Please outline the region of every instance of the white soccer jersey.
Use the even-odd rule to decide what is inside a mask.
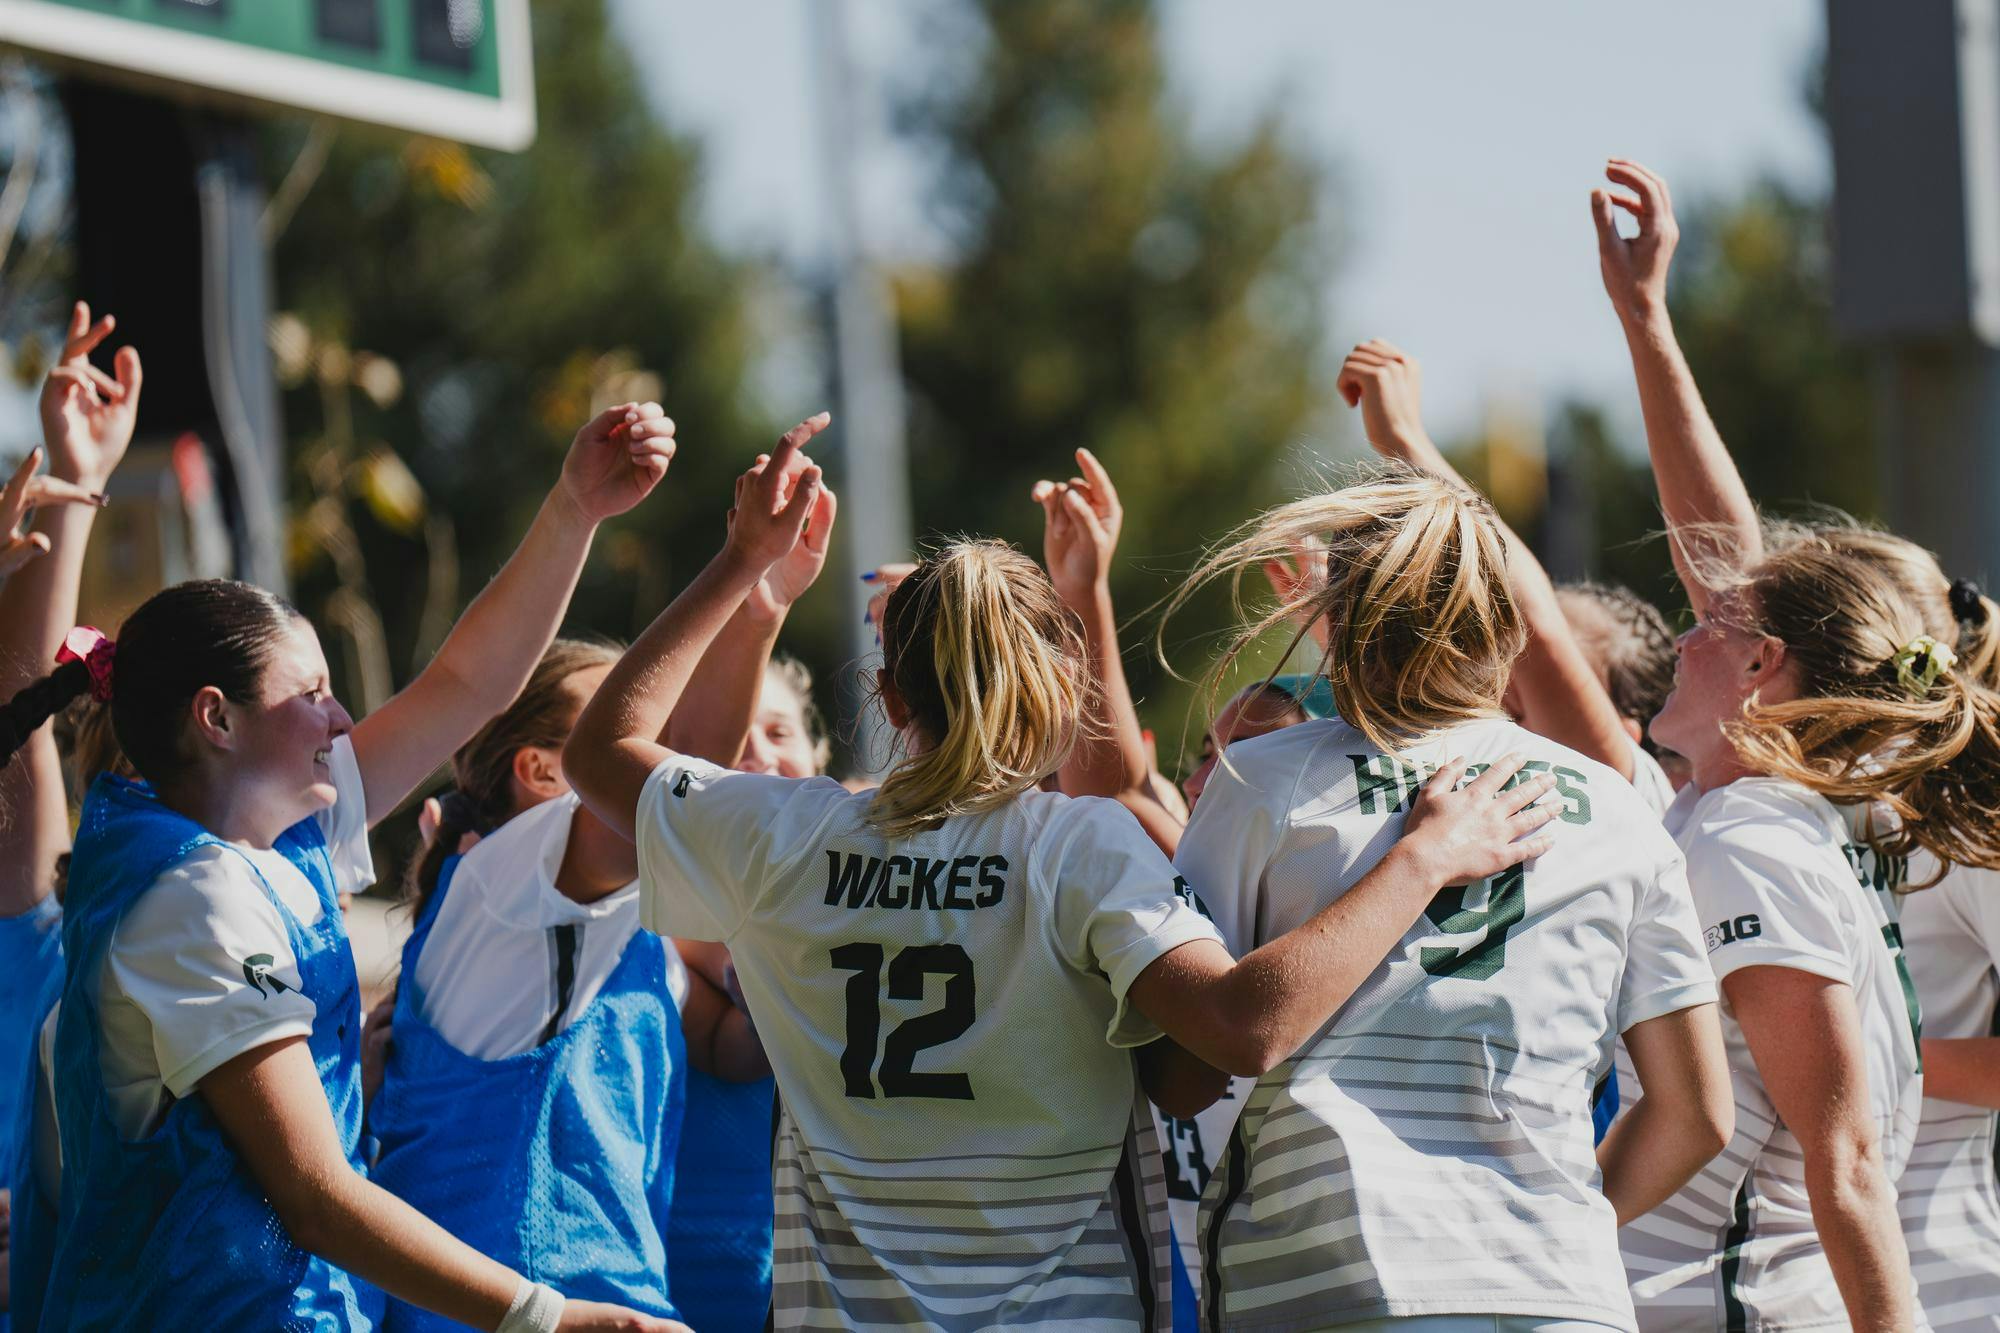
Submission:
[[[1772,778],[1747,778],[1704,793],[1684,788],[1666,821],[1686,854],[1689,880],[1717,978],[1754,966],[1790,967],[1841,982],[1851,988],[1862,1029],[1872,1102],[1888,1179],[1895,1182],[1909,1158],[1921,1095],[1914,998],[1900,963],[1896,930],[1878,899],[1857,877],[1844,816],[1829,801],[1795,784]],[[1620,1240],[1642,1330],[1845,1328],[1849,1321],[1812,1220],[1799,1141],[1779,1119],[1727,999],[1721,1013],[1737,1108],[1731,1143],[1673,1198],[1624,1227]],[[1628,1094],[1635,1101],[1644,1094],[1633,1077]],[[1621,1093],[1631,1071],[1620,1065]]]
[[[773,1305],[779,1327],[861,1329],[1166,1328],[1171,1318],[1163,1179],[1128,1048],[1160,1035],[1124,998],[1131,981],[1166,952],[1217,931],[1174,893],[1174,869],[1118,804],[1032,792],[991,813],[953,818],[934,830],[888,841],[865,824],[869,794],[849,794],[836,782],[735,773],[676,755],[650,777],[637,810],[642,922],[661,934],[726,942],[777,1077],[787,1119],[777,1157]]]
[[[1919,1299],[1933,1328],[1943,1333],[2000,1333],[2000,1182],[1996,1182],[1994,1111],[1925,1097],[1914,1144],[1896,1188]],[[1935,872],[1936,860],[1920,852],[1907,864],[1855,848],[1856,867],[1900,919],[1905,961],[1922,1005],[1922,1035],[1939,1038],[1979,1038],[2000,1035],[2000,872],[1953,865],[1934,886],[1906,893],[1897,891],[1927,881]]]
[[[1343,722],[1307,722],[1230,748],[1235,773],[1218,766],[1181,844],[1178,864],[1239,954],[1301,924],[1356,883],[1398,839],[1417,789],[1441,761],[1462,754],[1481,768],[1513,750],[1558,779],[1556,841],[1547,855],[1478,884],[1445,889],[1325,1029],[1255,1085],[1203,1201],[1203,1305],[1210,1328],[1315,1329],[1382,1317],[1457,1314],[1531,1315],[1632,1327],[1632,1309],[1618,1264],[1615,1212],[1599,1190],[1589,1100],[1615,1034],[1639,1022],[1715,999],[1676,848],[1630,786],[1613,771],[1505,720],[1471,722],[1389,756]]]

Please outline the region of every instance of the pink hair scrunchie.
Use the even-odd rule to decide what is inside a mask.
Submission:
[[[83,661],[90,677],[92,698],[103,703],[110,703],[113,691],[113,675],[116,644],[94,627],[78,626],[69,631],[56,655],[58,665],[74,661]]]

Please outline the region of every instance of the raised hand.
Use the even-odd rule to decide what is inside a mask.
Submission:
[[[1275,557],[1264,562],[1263,571],[1281,605],[1289,604],[1324,588],[1328,557],[1327,548],[1321,539],[1310,535],[1293,545],[1289,556]],[[1324,616],[1308,608],[1294,618],[1303,622],[1314,641],[1324,650],[1329,638],[1329,627]]]
[[[1356,346],[1345,361],[1335,383],[1338,391],[1349,406],[1361,408],[1365,433],[1372,447],[1384,456],[1428,470],[1437,451],[1424,428],[1421,417],[1421,367],[1417,361],[1386,340],[1371,339]]]
[[[824,568],[837,512],[837,497],[830,487],[822,485],[804,529],[790,551],[766,572],[744,601],[744,610],[752,619],[765,623],[778,621],[816,580]]]
[[[1421,852],[1440,883],[1450,885],[1474,882],[1546,852],[1554,844],[1553,834],[1539,831],[1561,812],[1556,805],[1534,805],[1555,786],[1554,775],[1545,773],[1507,789],[1506,784],[1520,772],[1526,757],[1510,752],[1461,789],[1454,790],[1468,767],[1463,757],[1450,760],[1421,788],[1406,822],[1402,839]]]
[[[1599,187],[1591,192],[1591,209],[1597,233],[1601,273],[1606,291],[1621,320],[1629,324],[1642,322],[1665,310],[1668,269],[1679,235],[1667,184],[1663,178],[1631,160],[1614,158],[1608,161],[1605,174],[1614,184],[1628,188],[1629,193]],[[1629,240],[1618,234],[1615,211],[1621,209],[1636,218],[1638,234]]]
[[[1084,475],[1063,483],[1037,481],[1030,495],[1045,511],[1045,564],[1055,585],[1066,603],[1075,609],[1108,583],[1110,564],[1122,527],[1122,506],[1108,473],[1088,449],[1078,449],[1075,456]]]
[[[29,453],[0,491],[0,579],[9,575],[50,549],[49,537],[39,532],[22,533],[22,524],[30,509],[43,505],[65,503],[85,503],[100,507],[105,503],[104,496],[75,483],[36,473],[43,452],[38,448]]]
[[[73,308],[61,358],[44,383],[38,405],[53,476],[100,492],[129,446],[134,431],[142,379],[140,356],[133,347],[121,347],[115,356],[115,377],[98,369],[89,360],[90,353],[114,330],[116,321],[108,315],[92,323],[88,303],[78,302]]]
[[[881,633],[887,601],[897,586],[914,572],[917,566],[909,562],[892,562],[863,573],[860,577],[863,581],[871,584],[872,588],[864,618],[866,623],[875,627],[877,647],[881,645]]]
[[[725,549],[745,567],[759,572],[760,577],[793,552],[807,522],[817,509],[822,484],[821,471],[803,454],[804,445],[830,424],[830,414],[823,412],[800,423],[785,434],[770,454],[761,456],[735,483],[735,502],[729,514],[729,530]]]
[[[560,485],[588,520],[594,523],[627,512],[645,498],[663,478],[675,453],[674,423],[657,403],[623,403],[603,411],[578,431],[565,458]]]

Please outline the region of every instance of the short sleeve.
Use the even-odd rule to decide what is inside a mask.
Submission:
[[[1150,1021],[1127,1008],[1126,992],[1137,976],[1166,953],[1195,940],[1222,938],[1214,925],[1179,893],[1174,867],[1148,838],[1132,815],[1116,802],[1078,797],[1067,802],[1036,851],[1037,875],[1053,899],[1053,924],[1059,950],[1073,967],[1105,976],[1117,1005],[1105,1037],[1113,1047],[1142,1046],[1162,1035]]]
[[[211,845],[200,848],[165,873],[128,909],[117,928],[106,957],[107,982],[141,1013],[149,1026],[159,1080],[175,1098],[186,1098],[210,1071],[241,1053],[290,1037],[310,1034],[316,1005],[300,991],[301,977],[284,922],[248,862],[226,847]]]
[[[368,835],[366,796],[362,776],[350,737],[344,736],[335,739],[328,759],[337,795],[334,805],[316,816],[334,868],[336,891],[355,895],[372,885],[376,879]]]
[[[1715,974],[1709,963],[1686,877],[1684,859],[1675,851],[1640,892],[1619,991],[1616,1030],[1622,1033],[1649,1019],[1718,1000]]]
[[[1212,918],[1230,952],[1239,958],[1262,943],[1256,938],[1262,880],[1278,840],[1267,798],[1218,762],[1181,839],[1174,860],[1178,874],[1200,908]]]
[[[1842,892],[1852,893],[1852,875],[1842,866],[1848,884],[1834,882],[1830,870],[1817,867],[1826,852],[1785,824],[1742,820],[1718,834],[1694,836],[1686,846],[1688,880],[1711,966],[1718,981],[1742,968],[1757,966],[1789,967],[1843,983],[1852,983],[1852,967],[1843,936]]]
[[[827,793],[846,795],[840,785],[826,779],[798,779],[736,772],[697,758],[675,754],[654,770],[643,786],[635,814],[642,925],[657,934],[709,942],[727,941],[743,926],[757,898],[788,849],[781,824],[795,831],[804,799],[820,805]]]

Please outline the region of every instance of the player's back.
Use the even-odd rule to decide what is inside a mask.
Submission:
[[[931,830],[889,840],[866,824],[868,801],[824,780],[746,779],[697,766],[685,798],[655,800],[674,827],[640,842],[649,903],[723,866],[689,841],[714,842],[703,812],[735,824],[746,845],[732,873],[744,887],[711,932],[727,940],[786,1107],[777,1153],[774,1303],[780,1326],[988,1328],[993,1326],[1148,1327],[1167,1316],[1163,1181],[1130,1056],[1122,1049],[1158,1034],[1121,999],[1130,980],[1164,952],[1214,929],[1175,897],[1172,868],[1116,803],[1031,793],[989,813],[956,817]]]
[[[1615,1034],[1638,1022],[1715,998],[1676,849],[1632,788],[1609,769],[1505,721],[1470,722],[1394,754],[1384,754],[1344,722],[1312,722],[1230,748],[1237,774],[1212,777],[1177,861],[1239,954],[1296,926],[1352,887],[1393,846],[1420,786],[1443,761],[1462,754],[1479,770],[1512,751],[1529,756],[1520,778],[1554,773],[1557,841],[1546,855],[1478,884],[1444,890],[1325,1030],[1257,1084],[1203,1202],[1205,1302],[1221,1301],[1222,1325],[1313,1327],[1383,1316],[1517,1312],[1630,1325],[1631,1309],[1619,1265],[1614,1212],[1599,1190],[1588,1103]]]

